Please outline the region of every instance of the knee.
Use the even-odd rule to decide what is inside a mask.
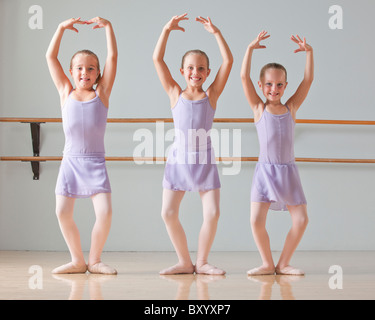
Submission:
[[[300,225],[304,228],[306,228],[309,222],[309,219],[307,215],[305,215],[302,219],[301,217]]]
[[[204,219],[209,221],[211,222],[215,222],[217,223],[219,219],[220,215],[220,209],[218,208],[211,208],[211,209],[206,211],[204,214]]]
[[[309,222],[309,220],[307,214],[301,214],[293,219],[293,224],[297,227],[301,229],[305,229],[307,226]]]
[[[57,207],[55,212],[58,220],[60,221],[63,220],[67,219],[71,219],[73,215],[73,212],[70,210],[68,210],[63,208]]]
[[[102,209],[96,213],[97,219],[107,220],[112,218],[112,209],[111,207],[107,207]]]
[[[265,220],[262,216],[253,214],[251,214],[250,219],[251,227],[254,229],[264,228],[265,226]]]
[[[178,218],[178,210],[176,210],[172,208],[162,208],[161,214],[162,218],[165,223],[176,221]]]

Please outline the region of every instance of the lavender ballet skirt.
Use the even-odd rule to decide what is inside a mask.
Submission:
[[[105,162],[104,156],[99,157],[87,156],[64,156],[61,163],[55,191],[56,194],[74,198],[86,198],[98,193],[111,193],[111,188]]]
[[[252,185],[251,201],[256,202],[271,202],[270,209],[278,211],[287,211],[287,205],[295,205],[306,204],[306,201],[296,164],[287,164],[283,165],[263,163],[257,163],[254,174]]]
[[[163,186],[164,188],[176,191],[206,191],[219,188],[221,187],[220,181],[214,155],[213,149],[197,152],[189,152],[187,153],[179,151],[179,149],[173,146],[170,151],[166,165],[163,181]],[[179,161],[179,159],[184,159],[183,161]]]

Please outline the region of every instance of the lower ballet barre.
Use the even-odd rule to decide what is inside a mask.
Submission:
[[[62,118],[29,118],[7,117],[2,117],[0,122],[10,122],[29,123],[31,131],[33,150],[34,156],[1,156],[0,161],[15,161],[30,162],[34,176],[33,180],[39,180],[39,166],[40,162],[53,161],[62,161],[62,156],[40,156],[40,124],[47,123],[62,123]],[[295,123],[308,124],[321,124],[344,125],[375,125],[375,121],[349,120],[330,120],[308,119],[297,119]],[[361,164],[375,163],[375,159],[353,159],[331,158],[296,158],[295,162],[309,162],[332,163],[346,163]],[[154,123],[158,122],[173,123],[173,118],[108,118],[107,123]],[[149,163],[156,162],[166,162],[166,157],[142,157],[116,156],[108,156],[105,161],[114,161],[145,162]],[[254,123],[254,118],[218,118],[214,119],[214,123]],[[216,161],[222,162],[231,161],[238,161],[245,162],[258,161],[258,157],[217,157]]]

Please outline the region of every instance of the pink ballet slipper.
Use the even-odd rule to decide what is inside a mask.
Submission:
[[[274,275],[275,273],[275,269],[265,269],[265,268],[261,266],[262,267],[257,267],[250,270],[247,273],[248,276],[253,276],[270,275]]]
[[[76,266],[71,262],[66,264],[65,264],[54,269],[52,271],[53,274],[68,274],[85,273],[87,270],[87,265],[85,264],[80,266]]]
[[[173,266],[162,270],[158,273],[161,275],[168,275],[185,274],[193,274],[194,272],[194,265],[188,266],[181,266],[177,264]]]
[[[289,265],[281,269],[277,268],[276,269],[276,274],[279,275],[294,275],[303,276],[305,274],[303,270],[293,267]]]
[[[117,270],[107,265],[102,262],[99,262],[93,265],[88,265],[88,270],[90,273],[99,274],[104,274],[113,275],[117,274]]]
[[[195,266],[195,273],[197,274],[216,275],[225,275],[226,272],[225,271],[207,263],[199,267]]]

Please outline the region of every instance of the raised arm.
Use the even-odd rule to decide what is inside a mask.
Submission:
[[[196,21],[200,22],[208,32],[214,35],[218,44],[221,55],[223,60],[221,65],[213,82],[208,89],[207,93],[210,97],[211,102],[216,105],[217,100],[221,94],[225,86],[232,68],[233,62],[233,57],[231,51],[220,30],[214,25],[209,17],[206,19],[202,17],[197,17]]]
[[[250,106],[255,114],[261,109],[263,108],[263,102],[257,93],[253,83],[250,76],[252,56],[254,49],[262,49],[267,47],[260,44],[261,41],[266,39],[271,36],[267,34],[266,30],[259,33],[256,39],[251,42],[247,48],[243,61],[241,69],[241,79],[243,87],[244,92]]]
[[[174,106],[175,102],[177,102],[176,97],[178,98],[181,88],[173,78],[164,60],[165,51],[170,32],[174,30],[179,30],[185,32],[184,28],[179,26],[179,22],[184,20],[188,20],[187,16],[186,18],[187,13],[183,14],[184,15],[175,16],[165,25],[159,38],[153,53],[153,61],[158,75],[162,85],[164,89],[167,93],[169,97],[171,102],[171,106]]]
[[[81,21],[79,17],[76,19],[72,18],[63,22],[59,24],[57,29],[51,41],[46,53],[46,58],[49,70],[54,83],[60,95],[61,102],[63,102],[71,90],[72,89],[72,85],[70,81],[66,75],[58,59],[58,55],[61,42],[64,32],[66,29],[72,30],[78,33],[78,30],[74,26],[74,24],[84,24],[87,22]]]
[[[92,29],[105,28],[107,43],[107,55],[102,75],[98,83],[97,88],[99,96],[104,100],[103,103],[108,106],[109,99],[115,79],[116,75],[118,54],[116,38],[114,32],[112,25],[109,21],[99,17],[96,17],[87,21],[88,24],[95,23],[97,24]]]
[[[293,96],[288,99],[287,104],[295,113],[302,104],[305,99],[306,98],[314,78],[314,69],[313,48],[306,43],[306,38],[301,39],[297,34],[297,38],[292,35],[291,40],[298,44],[299,48],[294,51],[295,53],[303,51],[307,52],[306,53],[306,62],[304,74],[304,78]]]

